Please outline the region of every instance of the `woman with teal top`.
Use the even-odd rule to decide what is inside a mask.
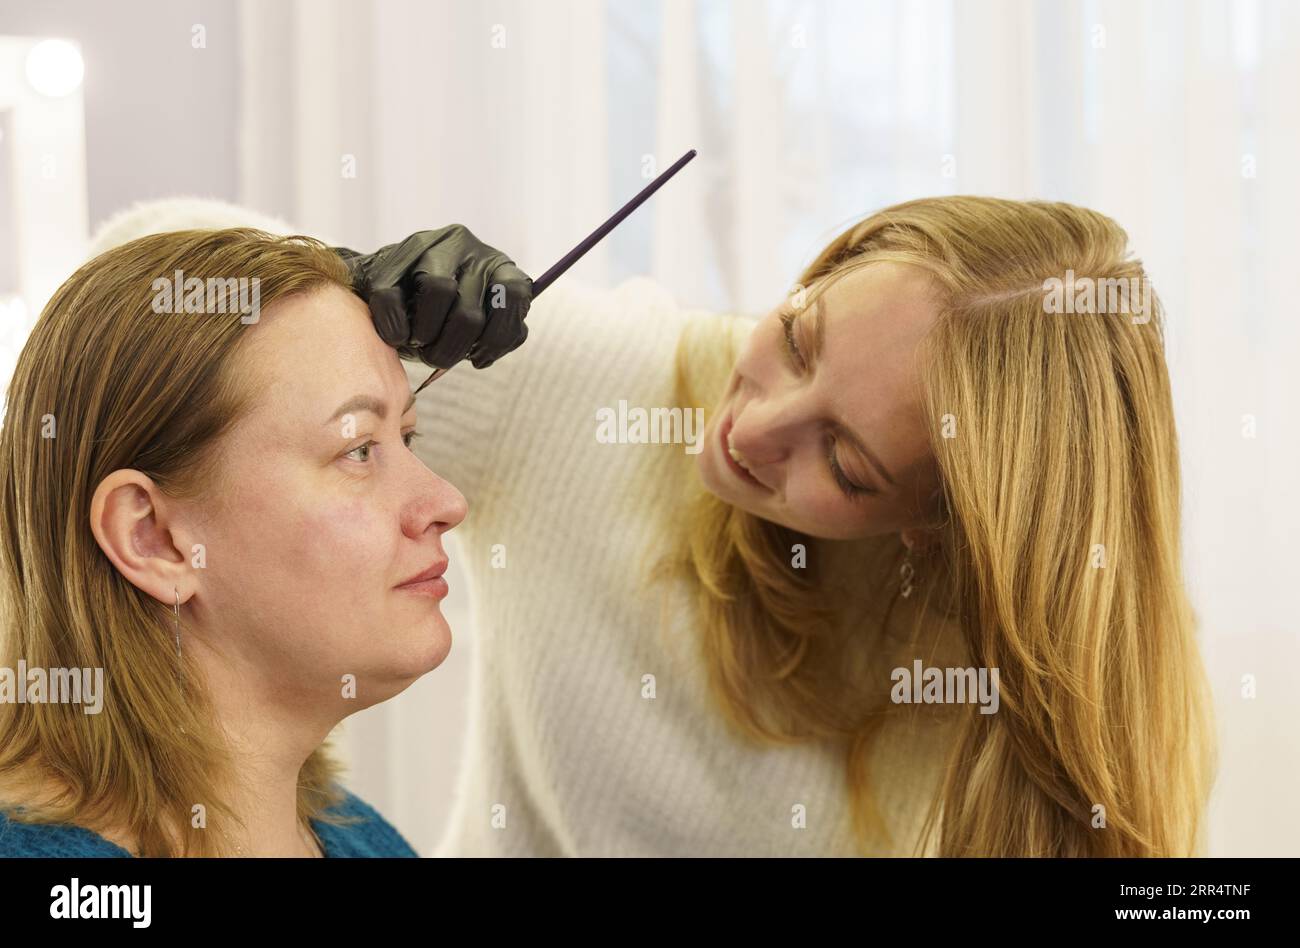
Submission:
[[[349,821],[346,826],[320,820],[312,821],[312,828],[319,843],[320,855],[333,858],[384,857],[414,857],[418,855],[404,838],[371,807],[355,796],[345,791],[345,801],[331,812]],[[133,853],[89,830],[73,824],[34,824],[9,819],[0,812],[0,856],[9,857],[77,858],[130,857]]]
[[[318,242],[246,230],[176,231],[134,240],[86,262],[52,297],[26,343],[9,388],[0,448],[0,856],[416,856],[413,848],[376,811],[343,788],[327,737],[346,716],[394,696],[442,662],[450,647],[450,632],[439,608],[446,591],[442,535],[466,517],[465,498],[409,451],[416,412],[398,352],[382,340],[341,256]]]

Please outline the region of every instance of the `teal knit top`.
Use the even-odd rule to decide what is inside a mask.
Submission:
[[[404,838],[375,809],[344,789],[345,800],[327,812],[331,814],[355,818],[360,821],[342,826],[313,819],[312,826],[321,843],[326,857],[342,858],[391,857],[414,857],[418,855]],[[10,819],[0,810],[0,857],[131,857],[132,853],[85,828],[71,824],[30,824]]]

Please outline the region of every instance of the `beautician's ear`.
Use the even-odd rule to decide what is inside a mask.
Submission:
[[[908,549],[919,552],[924,551],[936,545],[939,541],[940,536],[938,531],[929,529],[909,528],[900,532],[900,540]]]
[[[134,469],[120,469],[105,477],[96,490],[91,502],[90,526],[99,546],[124,577],[138,588],[167,605],[173,605],[178,589],[183,600],[189,598],[185,587],[193,578],[187,556],[178,549],[167,499],[150,477]]]

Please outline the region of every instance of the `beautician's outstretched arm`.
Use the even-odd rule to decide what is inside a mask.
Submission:
[[[368,303],[377,333],[405,359],[418,359],[430,366],[449,368],[467,357],[475,368],[484,368],[522,344],[527,337],[526,316],[532,300],[532,280],[502,252],[481,242],[464,225],[454,224],[435,230],[421,231],[368,255],[345,248],[334,248],[352,270],[355,290]]]

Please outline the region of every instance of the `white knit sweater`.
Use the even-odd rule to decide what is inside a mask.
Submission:
[[[655,281],[636,277],[608,292],[561,280],[532,304],[529,340],[485,371],[459,365],[431,385],[419,398],[420,452],[429,467],[458,486],[470,501],[469,516],[447,538],[469,576],[478,647],[471,694],[470,733],[454,811],[437,856],[534,855],[853,855],[844,752],[821,746],[758,747],[736,738],[710,700],[684,587],[671,590],[667,604],[639,589],[639,566],[648,550],[663,549],[665,523],[681,516],[666,478],[680,464],[682,444],[601,444],[596,437],[598,408],[673,407],[671,384],[675,342],[689,314]],[[887,734],[875,759],[877,800],[897,844],[881,853],[907,853],[935,784],[946,732],[925,728],[921,734]],[[407,364],[413,387],[425,379],[426,367]],[[675,619],[666,638],[660,634],[663,606]],[[646,675],[654,676],[654,697],[643,696]],[[505,555],[504,566],[493,566],[494,550]]]
[[[681,516],[666,478],[681,463],[681,444],[605,444],[596,439],[598,408],[670,407],[673,352],[682,326],[690,317],[659,284],[635,277],[613,290],[596,290],[563,278],[532,304],[527,342],[485,371],[460,364],[420,394],[416,448],[430,468],[460,488],[471,504],[467,519],[447,536],[448,552],[469,575],[476,639],[468,739],[455,808],[437,856],[854,855],[843,751],[815,744],[763,748],[736,738],[710,700],[684,587],[646,597],[639,584],[645,555],[663,549],[664,525]],[[878,854],[908,854],[952,734],[936,725],[912,731],[886,729],[873,759],[876,802],[895,840]],[[151,231],[188,226],[257,226],[273,232],[294,232],[282,221],[218,202],[176,199],[136,206],[108,223],[92,245],[92,253]],[[427,378],[427,366],[406,363],[412,388]],[[662,608],[673,620],[662,635]]]

